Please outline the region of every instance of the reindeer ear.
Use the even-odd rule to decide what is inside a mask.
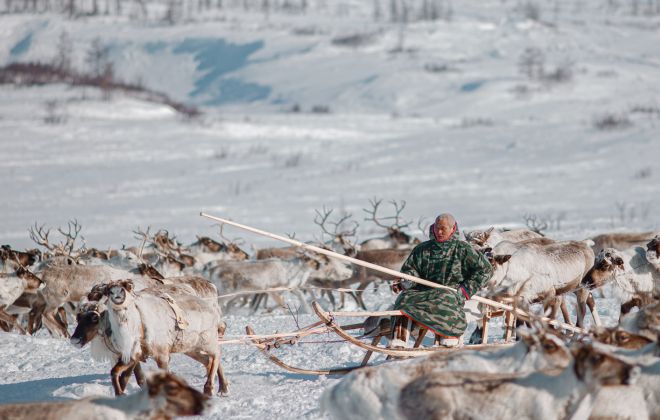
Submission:
[[[133,290],[134,286],[133,282],[130,280],[123,280],[120,284],[126,291],[130,292]]]
[[[494,259],[497,263],[502,264],[506,263],[511,257],[511,255],[496,255],[495,254]]]

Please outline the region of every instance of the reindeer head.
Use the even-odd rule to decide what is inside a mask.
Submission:
[[[9,245],[3,245],[1,246],[0,247],[0,261],[5,261],[9,259],[10,259],[12,250],[11,249]]]
[[[198,235],[197,240],[198,238],[197,244],[192,245],[199,245],[204,252],[213,253],[218,253],[226,250],[227,246],[208,237],[199,237]]]
[[[94,258],[100,259],[103,260],[108,260],[109,258],[109,253],[104,251],[99,250],[95,248],[90,248],[81,254],[81,257]]]
[[[97,302],[88,302],[80,305],[76,316],[77,324],[74,332],[70,339],[70,343],[75,347],[82,348],[94,338],[98,335],[101,319],[105,312],[105,306]]]
[[[26,292],[33,292],[37,290],[41,285],[43,283],[41,279],[27,269],[21,266],[16,271],[17,276],[23,279],[27,282]]]
[[[494,226],[484,231],[474,230],[476,231],[466,232],[464,230],[464,234],[466,241],[470,243],[479,247],[485,246],[487,242],[491,235],[494,230]]]
[[[208,402],[208,397],[191,387],[182,379],[166,371],[158,371],[148,375],[146,379],[148,391],[150,399],[155,400],[156,410],[155,417],[160,419],[164,418],[168,419],[180,416],[202,415],[207,406]]]
[[[647,261],[649,261],[657,271],[660,271],[660,235],[656,235],[647,245],[647,249],[646,254]]]
[[[312,271],[310,277],[315,278],[339,280],[349,279],[353,274],[353,269],[351,265],[335,258],[331,258],[323,254],[316,254],[312,255],[303,251],[300,257]]]
[[[541,366],[534,366],[538,369],[557,368],[562,369],[568,366],[572,357],[571,353],[564,341],[555,330],[550,329],[545,325],[541,325],[540,329],[534,321],[532,329],[525,329],[521,328],[517,330],[516,334],[528,348],[528,355],[532,355],[536,357],[536,364],[541,363]]]
[[[142,275],[144,275],[156,280],[161,280],[165,278],[158,270],[151,265],[142,263],[138,265],[138,272]]]
[[[134,287],[132,280],[119,280],[108,284],[105,290],[105,294],[108,298],[111,303],[117,306],[122,306],[130,297]]]
[[[639,375],[640,369],[616,357],[611,353],[604,349],[595,346],[591,344],[579,343],[572,351],[575,361],[574,369],[577,376],[579,378],[589,386],[598,385],[629,385],[633,384]]]
[[[616,269],[624,270],[624,261],[620,254],[616,249],[612,248],[604,248],[596,255],[595,261],[594,268],[601,271],[613,271]]]
[[[87,299],[89,301],[99,301],[106,295],[108,287],[111,283],[103,283],[105,284],[100,284],[94,285],[89,293],[88,292]]]
[[[618,347],[628,349],[639,349],[654,341],[646,337],[616,328],[612,328],[598,327],[593,333],[593,338],[599,342]]]
[[[508,267],[508,263],[512,255],[494,255],[491,248],[485,248],[485,254],[493,269],[492,275],[487,284],[487,287],[492,289],[494,286],[499,285],[504,278],[506,274]]]

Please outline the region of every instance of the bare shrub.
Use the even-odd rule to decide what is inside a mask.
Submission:
[[[650,167],[645,167],[635,172],[634,177],[636,179],[646,179],[651,177],[652,173],[652,168]]]
[[[229,156],[229,152],[227,148],[224,147],[219,150],[215,151],[214,155],[213,153],[213,158],[217,160],[221,160],[225,159]]]
[[[311,112],[313,113],[324,114],[328,114],[330,113],[330,109],[329,106],[325,105],[315,105],[311,108]]]
[[[303,155],[301,152],[297,152],[287,156],[284,161],[284,166],[287,168],[291,168],[298,167],[302,161]]]
[[[574,71],[574,64],[571,60],[566,60],[559,64],[551,71],[547,72],[543,72],[542,76],[542,80],[547,83],[563,83],[571,81],[573,79]]]
[[[248,151],[248,154],[253,155],[263,155],[268,153],[270,149],[266,146],[262,144],[257,144],[255,145],[251,145]]]
[[[462,128],[466,128],[482,126],[488,127],[494,125],[494,121],[492,119],[479,117],[473,118],[466,117],[462,119],[460,126]]]
[[[43,121],[47,124],[61,124],[66,122],[67,118],[66,113],[61,107],[61,103],[55,100],[49,100],[44,103],[46,114]]]
[[[656,105],[635,105],[637,106],[633,106],[630,110],[631,113],[637,113],[651,115],[660,115],[660,108]]]
[[[447,64],[430,63],[426,63],[424,66],[424,70],[431,73],[442,73],[447,72],[452,70],[450,66]]]
[[[319,34],[320,32],[318,28],[311,26],[306,27],[295,28],[292,30],[292,34],[302,36],[311,36]]]
[[[651,202],[645,201],[638,203],[628,203],[624,201],[615,201],[616,215],[611,218],[611,225],[615,227],[615,220],[618,219],[619,224],[622,225],[633,223],[638,219],[644,221],[648,220],[651,213]]]
[[[608,113],[595,117],[593,121],[593,126],[597,129],[603,131],[608,131],[622,129],[626,128],[632,125],[632,123],[626,114],[618,114]]]
[[[111,65],[109,53],[110,53],[110,48],[101,43],[101,39],[97,37],[92,42],[86,54],[86,58],[85,60],[89,68],[90,73],[94,76],[99,77],[105,74]]]
[[[66,72],[72,70],[72,62],[73,44],[70,36],[67,31],[62,31],[59,37],[56,49],[57,50],[56,55],[53,60],[54,66]]]
[[[527,47],[523,52],[519,58],[518,65],[519,72],[531,80],[538,80],[542,79],[545,73],[545,54],[539,48]]]
[[[353,47],[353,48],[362,46],[367,45],[373,42],[376,36],[376,33],[356,33],[348,35],[338,36],[332,39],[331,42],[333,45],[345,47]]]
[[[541,7],[537,2],[533,1],[527,1],[520,5],[518,9],[524,18],[535,21],[540,21],[541,17]]]

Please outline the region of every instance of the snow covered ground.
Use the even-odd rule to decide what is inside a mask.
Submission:
[[[23,88],[0,85],[0,242],[20,249],[33,246],[26,231],[34,222],[56,228],[77,217],[88,245],[101,248],[138,244],[132,232],[138,227],[170,230],[183,244],[193,242],[196,235],[217,236],[217,227],[197,214],[203,211],[307,241],[321,232],[313,223],[314,210],[326,206],[351,213],[360,224],[360,240],[383,233],[362,219],[370,197],[407,201],[404,217],[415,222],[444,211],[455,213],[462,228],[523,225],[525,212],[550,220],[549,236],[581,239],[598,232],[617,230],[658,230],[659,186],[660,60],[657,54],[660,20],[655,12],[632,15],[626,4],[608,7],[601,0],[538,2],[541,17],[534,21],[522,6],[528,2],[468,0],[452,3],[451,20],[402,24],[373,20],[373,0],[325,2],[312,0],[306,14],[263,13],[235,8],[190,16],[173,26],[160,21],[165,5],[150,4],[148,21],[106,15],[70,20],[54,14],[0,14],[0,63],[53,60],[59,36],[65,30],[73,41],[73,66],[85,69],[85,51],[97,36],[106,47],[118,75],[202,108],[204,115],[196,120],[184,119],[169,107],[115,93],[108,101],[96,89],[57,85]],[[88,353],[41,333],[33,338],[0,333],[0,402],[67,398],[111,393],[107,366],[93,362]],[[337,378],[309,378],[282,372],[250,347],[228,346],[223,362],[232,386],[230,397],[217,399],[210,417],[253,418],[275,414],[283,418],[319,418],[318,397]],[[344,344],[304,344],[282,353],[289,362],[303,367],[340,366],[360,361],[362,353]],[[240,335],[249,323],[260,333],[295,329],[291,315],[229,316],[230,334]],[[204,374],[197,364],[176,356],[172,368],[201,389]],[[258,246],[279,245],[267,240],[227,228],[225,234]],[[371,308],[386,307],[394,298],[381,289],[378,295],[367,294]],[[617,320],[616,302],[603,299],[601,307],[606,322]],[[64,119],[59,124],[45,122],[54,113]],[[357,34],[358,46],[341,40]]]

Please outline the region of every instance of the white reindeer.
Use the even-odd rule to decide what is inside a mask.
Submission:
[[[423,363],[415,371],[414,378],[400,381],[398,390],[391,390],[385,398],[392,398],[396,394],[396,408],[387,413],[374,412],[381,406],[374,404],[375,396],[381,396],[381,389],[369,389],[364,392],[372,392],[376,395],[367,395],[367,404],[360,404],[365,400],[358,400],[346,395],[342,382],[330,390],[322,406],[333,418],[350,419],[372,418],[382,416],[404,419],[462,419],[469,418],[492,419],[515,418],[569,418],[574,415],[578,418],[584,418],[591,411],[594,391],[601,385],[618,385],[632,383],[636,378],[637,368],[605,352],[587,345],[581,345],[573,351],[574,359],[559,373],[532,372],[527,374],[507,373],[459,372],[448,372],[426,368]],[[352,374],[369,375],[359,371]],[[640,412],[644,413],[646,408],[640,407]],[[394,374],[389,377],[397,380]]]
[[[494,268],[493,274],[487,285],[492,295],[499,297],[519,296],[528,303],[538,302],[553,303],[553,317],[561,301],[558,297],[577,288],[583,278],[593,266],[594,258],[593,252],[587,243],[578,241],[565,241],[545,244],[529,243],[519,248],[511,254],[493,256],[492,261]],[[599,324],[596,314],[595,319]]]
[[[224,325],[221,321],[219,308],[215,300],[204,299],[185,293],[164,293],[156,288],[133,293],[133,283],[127,280],[110,283],[106,289],[108,322],[112,333],[110,337],[111,344],[121,356],[119,361],[111,371],[113,385],[116,393],[121,394],[124,390],[119,381],[122,374],[147,357],[152,357],[160,368],[167,370],[171,353],[183,353],[204,365],[207,371],[207,380],[204,386],[205,394],[211,395],[216,374],[219,373],[219,389],[221,393],[227,393],[227,383],[222,373],[218,340],[224,330]]]
[[[75,420],[98,419],[128,420],[137,419],[171,419],[180,416],[202,415],[207,406],[208,398],[191,387],[183,380],[170,373],[162,371],[149,374],[146,380],[147,386],[135,394],[119,398],[95,397],[90,397],[79,400],[64,401],[37,402],[0,405],[0,419],[31,420],[39,418],[48,419],[66,419]]]
[[[572,357],[568,348],[560,338],[550,331],[531,330],[527,332],[520,331],[521,340],[512,345],[494,350],[475,350],[457,351],[449,354],[439,353],[426,357],[359,370],[348,376],[331,391],[324,394],[322,405],[331,410],[336,418],[344,418],[345,410],[356,409],[363,414],[353,418],[374,418],[383,417],[400,418],[395,415],[399,402],[399,391],[422,372],[457,372],[468,371],[488,373],[530,373],[537,370],[552,371],[564,369],[570,362]],[[348,394],[353,405],[343,408],[341,402]]]

